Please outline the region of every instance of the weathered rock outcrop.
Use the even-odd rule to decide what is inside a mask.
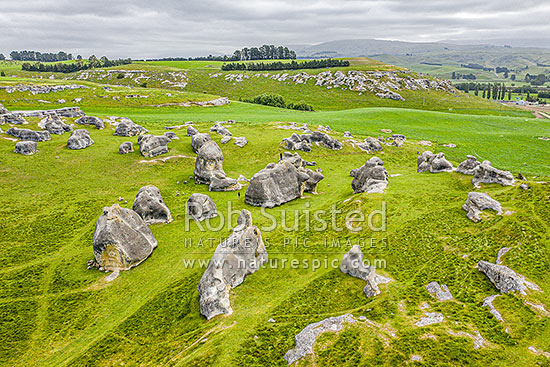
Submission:
[[[213,218],[217,216],[217,207],[214,201],[207,195],[199,193],[193,193],[189,198],[186,205],[187,210],[187,214],[197,221],[202,221],[206,219]]]
[[[191,143],[192,147],[196,154],[199,150],[206,142],[211,141],[211,136],[207,133],[199,133],[197,132],[196,134],[192,135],[192,139]]]
[[[97,117],[91,116],[82,116],[75,121],[75,123],[87,126],[94,126],[98,129],[103,129],[105,128],[105,124],[103,120]]]
[[[137,194],[133,206],[133,210],[149,225],[159,223],[170,223],[173,219],[170,211],[164,202],[159,189],[153,185],[149,185],[141,188]]]
[[[0,115],[0,124],[6,123],[19,125],[23,124],[27,124],[27,122],[22,114],[16,113],[8,113]]]
[[[14,152],[20,154],[27,155],[31,155],[37,152],[37,142],[33,141],[21,141],[16,143]]]
[[[234,140],[235,140],[234,144],[241,148],[242,148],[248,144],[248,139],[247,141],[246,137],[235,137]]]
[[[380,284],[388,283],[392,281],[391,279],[375,273],[377,269],[373,266],[365,266],[363,259],[363,254],[359,245],[354,245],[349,252],[344,255],[340,265],[340,269],[342,272],[366,281],[367,283],[363,290],[367,297],[372,297],[380,294],[380,290],[378,286]]]
[[[300,333],[295,336],[296,345],[294,349],[288,351],[284,357],[289,365],[304,357],[309,354],[313,354],[313,346],[320,334],[327,332],[336,332],[341,331],[346,323],[355,323],[356,321],[352,314],[349,313],[344,315],[335,317],[330,317],[321,321],[307,325]]]
[[[105,207],[101,216],[96,223],[93,244],[94,255],[97,263],[106,270],[114,271],[119,270],[127,270],[139,264],[149,256],[157,245],[157,241],[148,226],[138,214],[132,210],[120,207],[117,203],[110,207]]]
[[[119,154],[126,154],[134,151],[133,147],[133,143],[129,141],[125,141],[127,142],[123,142],[119,147]]]
[[[0,115],[8,114],[9,112],[10,111],[1,104],[0,105]]]
[[[241,186],[236,179],[228,178],[223,169],[223,154],[217,143],[211,140],[207,140],[202,144],[198,150],[194,173],[196,182],[199,184],[209,184],[209,191],[233,191],[241,189]],[[193,142],[194,140],[199,134],[193,135]]]
[[[301,158],[298,153],[293,154],[286,151],[281,160],[277,163],[270,163],[265,168],[258,172],[251,178],[249,186],[245,194],[245,202],[250,205],[270,208],[298,198],[302,196],[303,192],[310,192],[315,193],[318,182],[325,177],[319,172],[314,171],[305,167],[314,164],[306,161]]]
[[[262,239],[260,230],[252,224],[252,218],[249,210],[243,209],[238,219],[237,224],[232,233],[224,242],[218,245],[210,262],[199,283],[198,289],[200,297],[200,312],[209,320],[216,315],[225,314],[231,314],[233,311],[230,304],[229,291],[242,283],[246,276],[255,272],[267,261],[268,255]]]
[[[480,215],[482,210],[491,209],[497,212],[497,215],[501,215],[502,211],[501,204],[497,201],[490,197],[488,194],[476,192],[470,192],[467,199],[465,204],[461,208],[467,212],[467,217],[474,222],[477,222],[481,220]]]
[[[453,300],[454,299],[451,293],[446,285],[440,285],[438,282],[435,281],[431,282],[426,286],[426,290],[434,297],[441,301]]]
[[[87,130],[83,129],[79,129],[72,132],[67,142],[67,147],[73,150],[77,150],[86,148],[94,144],[94,141],[91,139],[90,134]]]
[[[315,131],[311,133],[299,135],[295,133],[289,138],[282,139],[286,145],[286,149],[293,150],[301,150],[307,152],[311,151],[311,144],[322,145],[328,149],[338,150],[342,148],[343,144],[339,141],[322,132]]]
[[[154,157],[163,154],[168,153],[169,150],[167,144],[171,142],[169,138],[165,136],[158,136],[152,135],[146,134],[148,135],[140,135],[137,142],[140,147],[141,154],[145,157]]]
[[[510,186],[514,184],[515,180],[513,174],[508,171],[499,170],[499,169],[492,167],[490,161],[484,161],[475,169],[474,176],[471,181],[475,187],[480,187],[480,183],[495,183],[499,184],[503,186]]]
[[[364,192],[369,193],[383,193],[388,184],[388,174],[381,159],[377,157],[372,157],[360,168],[352,170],[350,174],[353,178],[351,185],[355,193],[360,193]]]
[[[70,132],[74,130],[71,126],[62,121],[60,117],[56,114],[52,114],[41,120],[38,125],[41,128],[47,131],[51,134],[62,135],[66,132]]]
[[[444,153],[440,153],[434,154],[430,151],[425,151],[418,157],[417,162],[417,172],[420,173],[428,171],[432,173],[437,173],[446,171],[449,172],[453,170],[453,165],[449,161],[445,159]]]
[[[134,122],[127,118],[126,118],[116,126],[114,135],[120,136],[129,137],[135,136],[148,133],[148,130],[139,125],[135,124]]]
[[[459,164],[459,165],[456,170],[458,172],[467,175],[473,175],[475,174],[475,170],[480,164],[476,157],[471,155],[467,155],[467,159]]]
[[[47,131],[35,131],[27,129],[21,129],[13,127],[7,130],[6,134],[13,136],[23,141],[31,141],[40,142],[44,141],[51,140],[51,134]]]
[[[187,131],[187,136],[193,136],[198,133],[199,133],[197,129],[196,128],[192,126],[188,126]]]
[[[283,141],[285,144],[286,149],[293,150],[301,150],[305,152],[310,152],[311,150],[311,145],[307,140],[302,138],[299,134],[294,133],[288,138],[284,138]]]
[[[526,280],[522,275],[518,274],[507,266],[494,264],[484,261],[478,261],[477,266],[478,270],[485,274],[498,290],[502,293],[506,293],[518,291],[523,295],[525,295],[527,289],[530,289],[540,291],[540,289],[537,285]]]
[[[162,135],[172,140],[179,140],[179,138],[175,132],[169,131],[167,132],[166,132]]]
[[[500,295],[496,294],[498,295],[492,295],[485,298],[483,302],[482,306],[489,308],[489,310],[497,320],[501,321],[505,321],[504,320],[501,314],[496,308],[493,303],[494,299],[500,296]]]
[[[232,133],[225,127],[219,123],[217,123],[211,127],[210,130],[212,132],[216,132],[221,135],[230,136],[232,136]]]
[[[358,147],[362,150],[369,152],[382,151],[383,147],[382,146],[378,140],[372,137],[366,137],[363,143],[358,143],[357,146]]]

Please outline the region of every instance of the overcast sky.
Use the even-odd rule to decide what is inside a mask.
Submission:
[[[372,1],[350,0],[319,1],[315,0],[202,0],[198,1],[178,0],[99,0],[95,1],[63,0],[0,0],[0,52],[7,55],[10,50],[65,51],[86,57],[92,54],[113,58],[124,57],[140,58],[145,57],[192,56],[229,53],[238,48],[268,44],[313,44],[331,40],[371,38],[411,41],[436,41],[446,39],[536,38],[550,35],[550,2],[546,0],[531,1],[483,0],[440,1],[436,0],[415,1],[407,0]]]

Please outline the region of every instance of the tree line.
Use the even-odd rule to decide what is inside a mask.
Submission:
[[[225,62],[240,61],[259,60],[282,59],[296,59],[296,55],[295,51],[291,50],[287,47],[283,46],[267,45],[263,45],[259,47],[244,48],[239,50],[235,50],[232,55],[215,56],[211,55],[198,57],[191,57],[187,58],[183,57],[172,57],[153,59],[147,59],[147,61],[221,61]]]
[[[251,103],[258,104],[280,108],[284,108],[289,109],[305,111],[314,111],[313,106],[304,102],[292,103],[287,103],[281,95],[275,94],[271,94],[268,93],[256,96],[250,99],[245,99],[241,98],[241,101]]]
[[[478,83],[460,83],[455,85],[456,88],[467,93],[473,92],[477,96],[487,99],[500,100],[512,100],[512,93],[517,94],[526,95],[525,97],[526,101],[533,102],[537,101],[542,102],[541,98],[550,98],[550,92],[540,92],[535,88],[528,86],[523,86],[512,88],[506,87],[504,83],[488,83],[484,84]],[[535,98],[534,94],[538,94]]]
[[[22,64],[22,71],[45,72],[55,72],[68,73],[101,67],[110,67],[131,64],[132,62],[131,58],[126,59],[110,60],[105,56],[98,59],[95,55],[91,55],[87,61],[80,59],[72,63],[67,63],[45,64],[40,62],[32,64],[28,62]]]
[[[294,60],[288,63],[279,62],[265,63],[261,62],[257,63],[233,63],[223,64],[221,68],[224,71],[244,70],[253,71],[291,70],[304,69],[330,68],[331,67],[346,67],[350,65],[349,60],[325,59],[320,60],[315,60],[299,62],[295,61]]]
[[[26,50],[22,51],[11,51],[10,56],[12,60],[23,61],[30,61],[53,62],[62,61],[73,60],[73,55],[69,53],[68,55],[65,51],[60,51],[56,53],[43,53],[36,51],[29,51]]]

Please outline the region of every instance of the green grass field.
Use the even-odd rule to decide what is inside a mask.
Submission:
[[[310,323],[349,312],[356,316],[365,315],[372,323],[359,322],[337,334],[329,333],[318,339],[312,354],[297,365],[375,365],[400,366],[405,364],[462,366],[547,365],[549,360],[528,350],[529,345],[550,352],[550,330],[547,317],[524,304],[520,295],[511,294],[496,298],[495,305],[506,321],[500,324],[482,304],[484,298],[498,292],[474,266],[480,260],[495,261],[497,251],[504,246],[511,247],[503,262],[540,286],[543,293],[530,292],[526,299],[550,306],[549,254],[550,165],[547,142],[536,138],[550,135],[550,123],[511,110],[499,117],[473,104],[459,113],[390,107],[376,107],[302,112],[237,102],[221,107],[154,107],[146,105],[208,100],[217,96],[161,89],[116,87],[110,93],[97,84],[88,82],[89,89],[40,95],[0,91],[0,102],[10,110],[63,107],[53,101],[83,97],[81,107],[89,116],[126,116],[158,135],[168,126],[193,121],[200,132],[207,132],[214,121],[237,120],[229,128],[234,136],[247,136],[248,146],[220,145],[224,154],[224,169],[231,178],[242,174],[249,178],[284,151],[280,141],[293,131],[276,128],[282,123],[293,122],[332,126],[332,136],[344,142],[343,131],[349,131],[357,138],[385,136],[380,129],[390,129],[409,138],[401,148],[386,146],[378,155],[392,175],[385,194],[353,194],[349,170],[360,167],[372,156],[348,144],[338,152],[314,145],[312,153],[300,153],[305,160],[316,161],[326,177],[312,194],[267,211],[280,218],[282,209],[302,220],[304,208],[328,210],[333,205],[345,212],[358,209],[365,213],[387,207],[387,231],[310,231],[301,222],[299,232],[286,232],[280,224],[274,231],[262,233],[271,260],[267,267],[247,277],[244,283],[231,291],[232,314],[207,321],[199,312],[197,284],[205,268],[186,266],[185,260],[208,260],[216,248],[208,244],[211,237],[215,245],[228,236],[231,230],[201,232],[196,224],[185,230],[185,204],[192,192],[208,193],[221,211],[249,209],[257,225],[270,224],[258,208],[249,206],[234,192],[208,192],[208,188],[188,179],[194,171],[194,152],[184,130],[175,130],[180,139],[170,143],[168,156],[184,156],[163,162],[147,163],[138,151],[125,155],[117,154],[120,142],[138,139],[113,136],[114,126],[99,130],[88,128],[96,144],[79,152],[66,149],[67,134],[39,144],[39,152],[32,156],[13,154],[15,143],[0,133],[0,216],[2,223],[0,234],[0,365],[16,366],[285,366],[284,353],[294,347],[294,335]],[[150,184],[158,186],[174,218],[173,223],[150,226],[160,245],[146,261],[107,284],[104,273],[86,269],[86,262],[93,258],[92,241],[95,224],[104,207],[117,203],[130,209],[139,187]],[[511,215],[489,216],[479,223],[470,223],[461,207],[472,188],[471,177],[456,173],[416,174],[417,153],[428,149],[416,143],[421,139],[439,142],[433,149],[444,152],[455,166],[469,154],[491,161],[494,166],[527,176],[530,190],[485,184],[481,190],[496,198]],[[330,266],[317,269],[281,267],[282,260],[336,262],[356,243],[362,244],[366,259],[385,260],[386,266],[378,271],[395,281],[381,287],[381,295],[367,299],[361,291],[365,283]],[[433,280],[448,285],[456,301],[436,302],[424,289]],[[422,303],[445,315],[445,322],[422,328],[413,325],[423,314]],[[478,330],[488,345],[476,350],[470,338],[450,335],[460,331],[472,334]],[[149,99],[116,101],[102,95],[149,94]],[[29,118],[28,128],[37,129],[37,119]],[[424,362],[411,362],[411,355],[421,355]],[[220,135],[211,132],[212,138],[220,144]],[[444,143],[455,143],[457,148],[444,148]],[[337,224],[343,227],[345,219],[338,217]],[[37,104],[39,98],[53,103]],[[199,238],[209,245],[200,248]],[[195,246],[185,246],[192,238]]]

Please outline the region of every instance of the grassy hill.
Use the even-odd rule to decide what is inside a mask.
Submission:
[[[344,142],[343,131],[350,131],[357,139],[382,135],[381,128],[405,134],[409,139],[401,148],[386,146],[379,156],[392,176],[385,194],[353,194],[349,173],[372,156],[347,143],[339,152],[314,145],[312,153],[300,153],[305,160],[316,161],[326,177],[313,194],[267,211],[279,218],[283,210],[302,219],[304,208],[329,210],[333,204],[344,212],[359,209],[365,213],[387,206],[387,231],[307,231],[302,221],[298,232],[286,232],[281,225],[263,235],[272,264],[247,277],[244,283],[231,291],[232,315],[207,320],[199,314],[197,284],[205,268],[186,265],[185,260],[210,259],[217,243],[230,235],[229,227],[217,232],[201,232],[196,224],[186,232],[184,218],[186,200],[194,192],[208,193],[224,213],[229,207],[251,210],[256,225],[269,224],[258,208],[247,205],[233,192],[208,192],[205,186],[188,179],[193,174],[195,154],[183,130],[175,131],[181,139],[171,142],[169,156],[182,156],[162,163],[143,158],[138,151],[125,155],[117,154],[120,142],[138,139],[113,136],[113,125],[103,130],[88,129],[96,144],[79,152],[66,149],[67,134],[39,144],[39,152],[30,157],[13,154],[14,143],[0,134],[0,217],[2,221],[0,243],[0,364],[24,366],[233,366],[287,365],[282,356],[294,346],[294,336],[307,324],[349,312],[358,317],[364,314],[372,323],[358,322],[337,334],[327,333],[315,344],[315,353],[298,365],[401,365],[411,362],[411,355],[420,355],[426,365],[545,365],[549,360],[528,350],[530,346],[549,352],[550,329],[547,316],[523,303],[521,296],[510,293],[497,298],[494,303],[506,322],[498,322],[482,304],[485,297],[497,293],[492,284],[474,267],[478,260],[494,261],[499,248],[511,247],[503,262],[540,286],[544,292],[527,294],[526,300],[550,305],[548,273],[550,186],[546,184],[550,171],[547,142],[536,138],[550,135],[550,125],[543,120],[520,117],[464,114],[389,107],[345,109],[345,102],[337,102],[339,109],[313,112],[301,112],[236,102],[220,107],[155,107],[146,105],[209,99],[215,96],[161,89],[120,86],[109,92],[96,83],[84,82],[90,89],[31,96],[28,92],[0,93],[0,102],[10,110],[57,107],[56,100],[83,96],[82,109],[91,116],[128,116],[158,135],[166,131],[164,127],[192,120],[200,132],[207,132],[215,120],[235,119],[237,123],[228,127],[234,136],[247,136],[248,146],[222,145],[225,170],[231,178],[242,174],[249,178],[280,156],[282,139],[293,133],[276,127],[290,121],[332,126],[332,136]],[[86,262],[93,257],[92,240],[95,224],[104,207],[117,203],[130,209],[139,187],[150,184],[158,186],[175,220],[169,224],[150,226],[160,245],[145,262],[108,283],[103,272],[86,269]],[[416,174],[417,153],[427,149],[417,143],[420,139],[432,140],[456,166],[468,154],[491,160],[496,167],[526,174],[530,190],[485,184],[481,190],[496,198],[511,215],[489,216],[477,225],[469,221],[461,207],[472,188],[471,177],[456,173]],[[386,261],[381,273],[394,279],[375,298],[366,298],[361,290],[365,283],[330,266],[318,268],[281,266],[282,259],[310,262],[340,260],[354,243],[362,244],[366,259]],[[456,301],[438,302],[427,293],[424,286],[433,280],[448,285]],[[414,326],[427,309],[444,314],[446,322],[422,328]],[[487,346],[476,350],[471,339],[459,333],[481,334]],[[148,99],[114,101],[111,95],[150,94]],[[29,128],[36,129],[38,120],[29,118]],[[457,148],[442,148],[443,143],[457,143]],[[220,144],[220,135],[211,132],[212,138]],[[434,106],[442,96],[431,95]],[[53,103],[37,105],[38,98]],[[345,219],[339,217],[336,224],[343,226]],[[198,247],[199,238],[208,245]]]

